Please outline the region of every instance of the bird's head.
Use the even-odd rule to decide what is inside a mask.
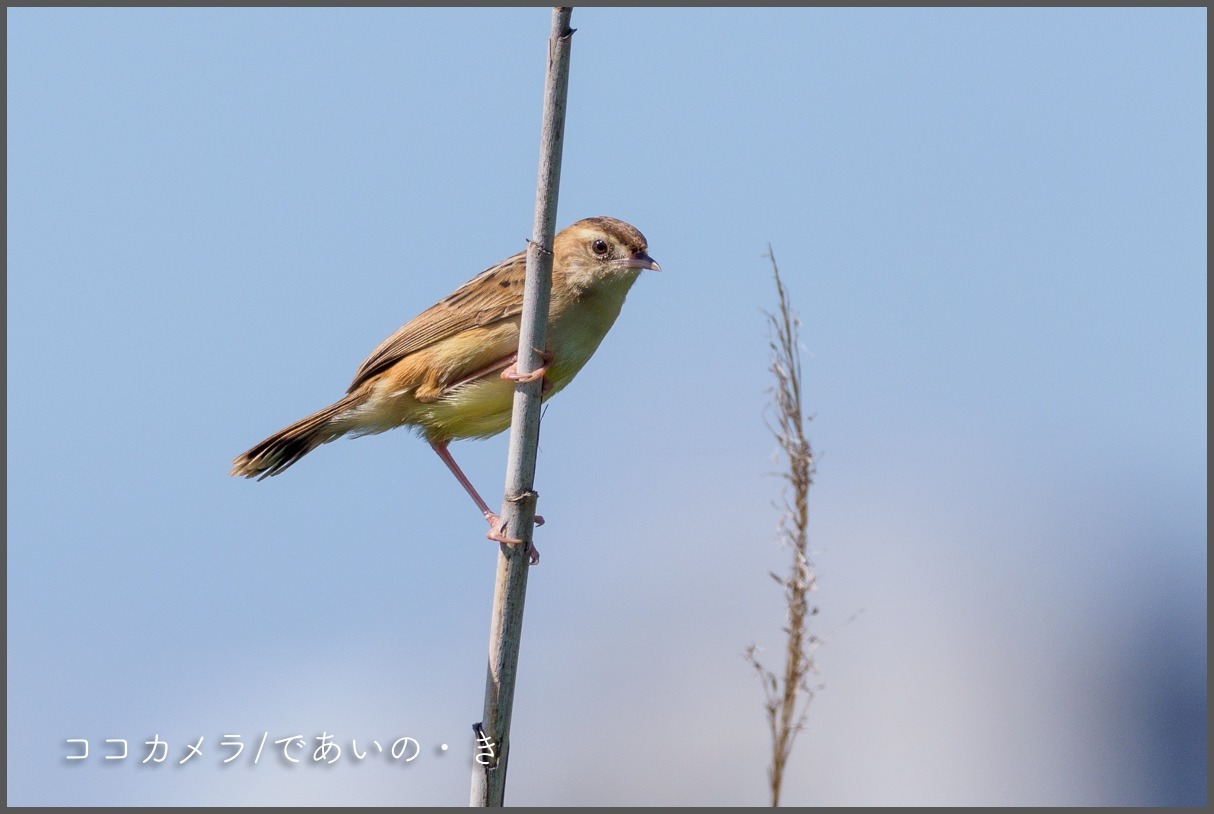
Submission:
[[[661,271],[660,265],[648,255],[646,239],[636,228],[623,221],[608,217],[593,217],[578,221],[559,232],[554,238],[554,267],[561,270],[570,284],[579,288],[588,288],[602,281],[613,279],[625,279],[630,282],[642,269]]]

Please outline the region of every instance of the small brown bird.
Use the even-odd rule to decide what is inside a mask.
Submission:
[[[382,432],[403,425],[412,426],[432,447],[476,503],[490,525],[489,538],[504,543],[520,542],[503,537],[498,515],[490,510],[447,450],[451,439],[494,436],[510,426],[515,382],[544,378],[542,397],[545,401],[565,387],[588,361],[616,319],[629,289],[642,269],[661,270],[648,254],[645,237],[631,225],[610,217],[597,217],[580,220],[555,235],[547,343],[543,366],[529,375],[520,374],[516,367],[525,274],[525,251],[489,268],[393,333],[361,364],[344,398],[272,435],[234,460],[231,475],[260,479],[280,473],[316,447],[344,435],[355,436]]]

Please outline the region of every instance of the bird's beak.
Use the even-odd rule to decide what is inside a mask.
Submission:
[[[646,253],[642,251],[637,251],[632,254],[629,259],[624,262],[627,267],[639,269],[646,269],[656,271],[661,271],[661,266]]]

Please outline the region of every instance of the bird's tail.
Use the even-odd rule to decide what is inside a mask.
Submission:
[[[363,400],[360,396],[349,395],[339,401],[281,430],[253,447],[235,459],[230,475],[261,479],[277,474],[293,464],[306,454],[320,445],[336,439],[350,430],[350,426],[339,419]]]

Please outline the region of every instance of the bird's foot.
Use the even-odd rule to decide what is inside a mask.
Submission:
[[[536,381],[544,377],[548,373],[549,364],[554,358],[552,353],[535,349],[542,362],[541,366],[535,370],[528,373],[521,373],[518,369],[517,357],[500,375],[504,379],[523,383]]]
[[[490,540],[503,544],[512,545],[522,545],[525,541],[505,536],[506,527],[498,514],[487,513],[486,518],[490,525],[490,529],[486,536]],[[540,555],[537,547],[531,542],[528,552],[529,565],[535,566],[539,561]],[[535,526],[543,525],[544,521],[541,515],[535,515]]]

